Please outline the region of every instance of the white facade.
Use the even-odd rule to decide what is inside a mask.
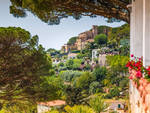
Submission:
[[[130,50],[131,54],[135,55],[137,57],[143,57],[143,60],[144,66],[150,66],[150,0],[132,0],[131,11],[130,26],[131,30],[130,35],[131,35],[130,46]],[[145,112],[143,106],[138,103],[142,100],[140,100],[140,95],[136,87],[133,86],[131,82],[130,85],[130,99],[131,109],[131,113],[147,113],[149,112]]]
[[[99,58],[98,61],[101,67],[102,66],[106,66],[106,62],[107,58],[106,59],[107,54],[99,54]]]
[[[130,44],[131,50],[130,48],[131,54],[133,54],[138,57],[143,57],[143,61],[145,66],[149,66],[150,64],[150,0],[132,0],[131,17],[130,21],[131,21],[130,25],[131,29],[131,34],[130,34],[131,39]]]
[[[98,57],[98,49],[93,49],[92,52],[92,60],[99,58]]]
[[[44,113],[51,110],[52,109],[48,106],[40,105],[38,103],[37,108],[38,113]]]

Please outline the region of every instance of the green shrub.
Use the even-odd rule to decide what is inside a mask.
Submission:
[[[106,67],[96,67],[93,72],[93,74],[96,78],[96,80],[101,82],[102,81],[103,81],[107,73],[107,71]]]
[[[83,60],[81,59],[73,59],[73,68],[72,66],[73,70],[78,70],[79,69],[81,64]]]
[[[100,83],[96,81],[95,81],[91,83],[89,88],[89,92],[90,94],[94,94],[101,90],[100,85]]]
[[[67,61],[65,65],[66,66],[68,70],[79,70],[80,66],[83,61],[82,59],[71,59],[67,60]]]
[[[75,87],[83,89],[89,89],[90,84],[94,81],[95,81],[96,77],[95,79],[95,76],[91,75],[93,74],[89,72],[87,72],[83,73],[80,77],[77,77],[74,81],[74,83]]]
[[[113,87],[115,88],[110,89],[109,95],[108,93],[105,98],[110,98],[108,99],[115,98],[113,97],[119,98],[120,94],[120,92],[118,88],[117,87]]]
[[[127,56],[113,55],[115,56],[107,56],[107,62],[113,72],[118,73],[116,72],[120,73],[124,73],[128,72],[127,68],[125,66],[129,60],[129,57]]]
[[[83,72],[77,71],[68,70],[66,71],[61,71],[60,74],[59,74],[62,79],[66,82],[71,82],[73,78],[79,77]]]
[[[106,44],[107,42],[107,36],[104,34],[100,34],[96,36],[95,35],[94,41],[96,44],[100,46]]]
[[[68,106],[65,107],[66,113],[94,113],[93,109],[87,106],[81,105],[76,105],[72,107]]]
[[[61,61],[58,65],[58,67],[63,67],[64,65],[63,61],[62,63]]]

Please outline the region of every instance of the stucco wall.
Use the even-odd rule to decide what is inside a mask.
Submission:
[[[130,92],[129,90],[130,97],[131,113],[150,113],[150,81],[149,83],[146,79],[142,78],[139,81],[139,85],[135,82],[132,80],[130,82]],[[130,73],[133,77],[135,75],[133,74],[137,74],[136,73],[133,69]]]

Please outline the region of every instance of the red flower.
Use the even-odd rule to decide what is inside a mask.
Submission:
[[[150,66],[145,70],[150,71]]]
[[[150,65],[146,70],[148,71],[148,75],[150,76]]]
[[[140,68],[138,67],[142,67],[142,63],[143,62],[139,61],[135,63],[135,67]]]
[[[141,72],[141,70],[142,72],[141,67],[137,67],[139,68],[137,70]]]
[[[130,67],[131,63],[132,62],[128,62],[126,65],[126,67]]]
[[[141,71],[137,71],[136,76],[137,78],[141,78],[142,76],[142,75]]]
[[[133,53],[132,55],[131,53],[131,57],[134,57]]]
[[[150,70],[148,73],[149,77],[150,75]]]

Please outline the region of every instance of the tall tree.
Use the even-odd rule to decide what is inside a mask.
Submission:
[[[55,98],[57,89],[53,84],[49,83],[48,82],[47,78],[50,74],[51,67],[51,61],[50,57],[47,56],[45,51],[44,50],[41,45],[38,44],[38,36],[33,36],[32,38],[29,32],[24,30],[24,29],[12,27],[5,28],[1,27],[0,30],[0,83],[0,103],[4,105],[5,104],[9,105],[10,106],[20,103],[22,103],[18,105],[23,105],[26,103],[35,103],[39,101],[43,101],[53,99]]]
[[[61,19],[64,18],[71,16],[76,19],[80,19],[83,16],[91,16],[89,17],[103,16],[107,18],[117,19],[125,21],[129,23],[130,14],[128,9],[127,6],[128,5],[130,0],[10,0],[12,4],[10,7],[10,13],[11,13],[16,17],[23,17],[27,16],[26,11],[30,11],[31,12],[43,21],[49,24],[59,24]]]
[[[94,41],[97,45],[101,47],[102,45],[106,44],[107,46],[107,36],[104,34],[100,34],[96,36],[95,35]]]

